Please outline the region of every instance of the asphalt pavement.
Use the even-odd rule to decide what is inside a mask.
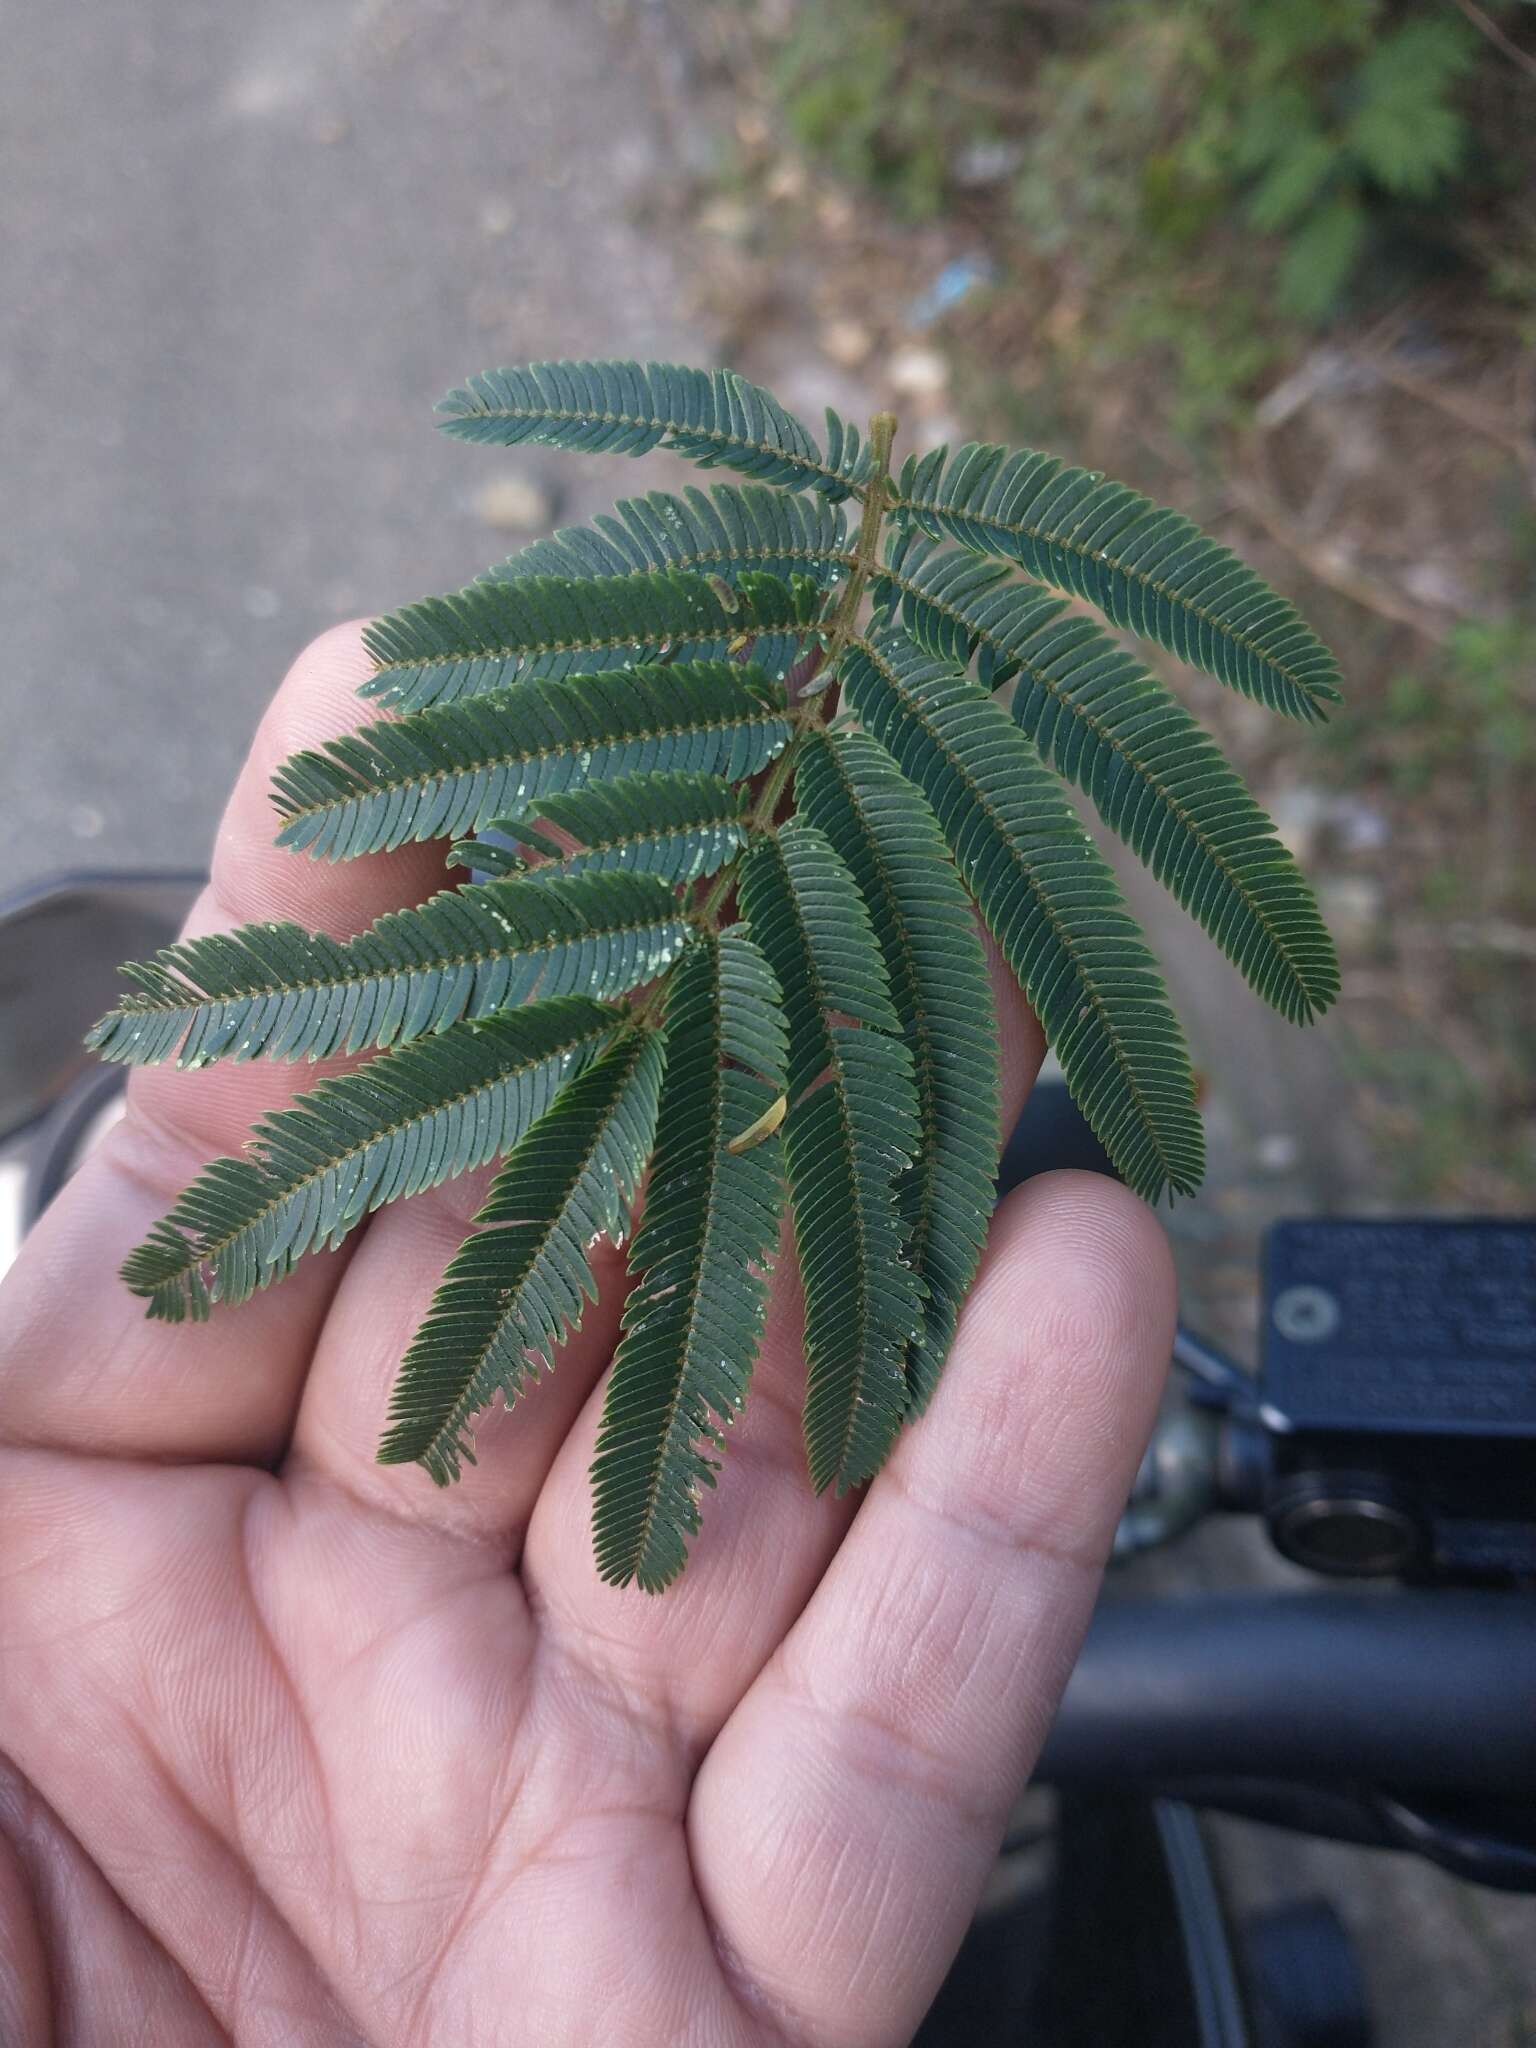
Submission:
[[[0,894],[58,870],[201,864],[228,784],[263,704],[295,651],[324,624],[459,584],[524,538],[481,516],[492,477],[514,473],[574,517],[645,481],[639,465],[464,448],[433,431],[432,402],[472,369],[559,353],[699,356],[664,240],[634,224],[673,175],[673,145],[637,40],[646,11],[563,0],[251,0],[240,8],[177,0],[114,8],[92,0],[53,0],[13,18],[0,78],[1,410],[2,430]]]

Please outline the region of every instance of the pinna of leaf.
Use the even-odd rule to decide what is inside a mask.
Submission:
[[[1152,955],[1062,783],[1075,786],[1283,1017],[1308,1023],[1337,995],[1336,959],[1308,885],[1239,777],[1161,679],[1091,616],[1144,637],[1285,717],[1321,719],[1338,696],[1337,666],[1291,605],[1181,515],[1047,455],[974,445],[889,465],[894,421],[877,415],[866,438],[829,412],[824,446],[768,394],[730,371],[563,361],[479,376],[441,403],[444,428],[465,440],[640,454],[658,447],[743,481],[646,496],[533,545],[456,594],[409,605],[367,630],[381,720],[283,764],[274,789],[282,843],[331,861],[434,838],[480,878],[393,913],[346,943],[273,924],[178,943],[143,965],[90,1041],[113,1061],[297,1058],[380,1049],[258,1124],[243,1156],[211,1164],[123,1268],[154,1316],[196,1319],[282,1279],[307,1252],[336,1245],[380,1206],[497,1159],[498,1174],[400,1369],[379,1456],[456,1479],[486,1406],[528,1399],[592,1297],[591,1246],[629,1233],[631,1284],[592,1471],[597,1565],[605,1580],[659,1590],[680,1572],[730,1427],[746,1400],[783,1213],[791,1214],[805,1297],[805,1447],[815,1488],[862,1484],[932,1395],[981,1254],[999,1148],[997,1046],[977,911],[1055,1047],[1072,1094],[1126,1181],[1150,1201],[1196,1189],[1204,1160],[1189,1059]]]

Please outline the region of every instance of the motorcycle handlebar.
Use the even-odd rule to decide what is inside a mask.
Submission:
[[[1530,1797],[1536,1793],[1536,1602],[1518,1594],[1393,1591],[1377,1593],[1275,1593],[1101,1603],[1036,1773],[1056,1785],[1156,1784],[1221,1776],[1306,1782],[1348,1781]]]

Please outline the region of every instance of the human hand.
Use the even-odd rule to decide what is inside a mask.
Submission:
[[[373,1461],[389,1379],[488,1178],[476,1174],[378,1214],[347,1246],[202,1329],[149,1323],[115,1276],[118,1262],[211,1154],[237,1150],[254,1115],[313,1082],[313,1070],[264,1064],[133,1073],[126,1114],[29,1239],[0,1300],[0,2040],[19,2048],[172,2048],[234,2039],[243,2048],[479,2048],[576,2043],[702,2048],[788,2043],[867,2048],[909,2040],[958,1945],[1075,1654],[1155,1404],[1172,1332],[1172,1276],[1159,1226],[1124,1188],[1087,1175],[1042,1176],[1003,1203],[939,1393],[860,1500],[811,1496],[801,1453],[799,1309],[790,1260],[776,1278],[766,1342],[687,1573],[662,1599],[602,1585],[590,1560],[587,1470],[622,1298],[622,1256],[597,1253],[601,1295],[546,1385],[480,1426],[477,1468],[454,1490]],[[266,785],[277,760],[358,722],[352,691],[369,668],[356,628],[337,629],[302,655],[267,715],[227,811],[192,931],[281,916],[342,936],[446,879],[429,847],[329,868],[274,850]],[[1006,1116],[1015,1116],[1041,1056],[1038,1029],[1002,975]]]

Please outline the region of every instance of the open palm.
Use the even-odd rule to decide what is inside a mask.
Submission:
[[[623,1292],[621,1258],[600,1253],[601,1298],[545,1387],[481,1428],[479,1467],[453,1491],[372,1461],[391,1373],[484,1188],[477,1175],[384,1213],[337,1253],[203,1330],[149,1325],[114,1277],[118,1260],[209,1155],[236,1147],[254,1113],[313,1073],[218,1066],[195,1077],[136,1072],[127,1115],[30,1239],[3,1293],[0,1453],[0,2040],[17,2046],[209,2043],[474,2048],[479,2044],[895,2044],[909,2039],[954,1953],[1076,1650],[1167,1358],[1173,1292],[1161,1233],[1133,1197],[1103,1180],[1052,1174],[1004,1204],[940,1394],[859,1503],[809,1495],[799,1441],[799,1302],[785,1261],[753,1387],[687,1575],[662,1600],[601,1585],[591,1565],[586,1471]],[[349,726],[367,658],[348,627],[302,656],[270,711],[228,809],[193,930],[280,916],[344,935],[442,878],[422,847],[332,870],[272,851],[265,787],[274,760]],[[1008,1111],[1016,1110],[1040,1056],[1034,1024],[1001,976]]]

